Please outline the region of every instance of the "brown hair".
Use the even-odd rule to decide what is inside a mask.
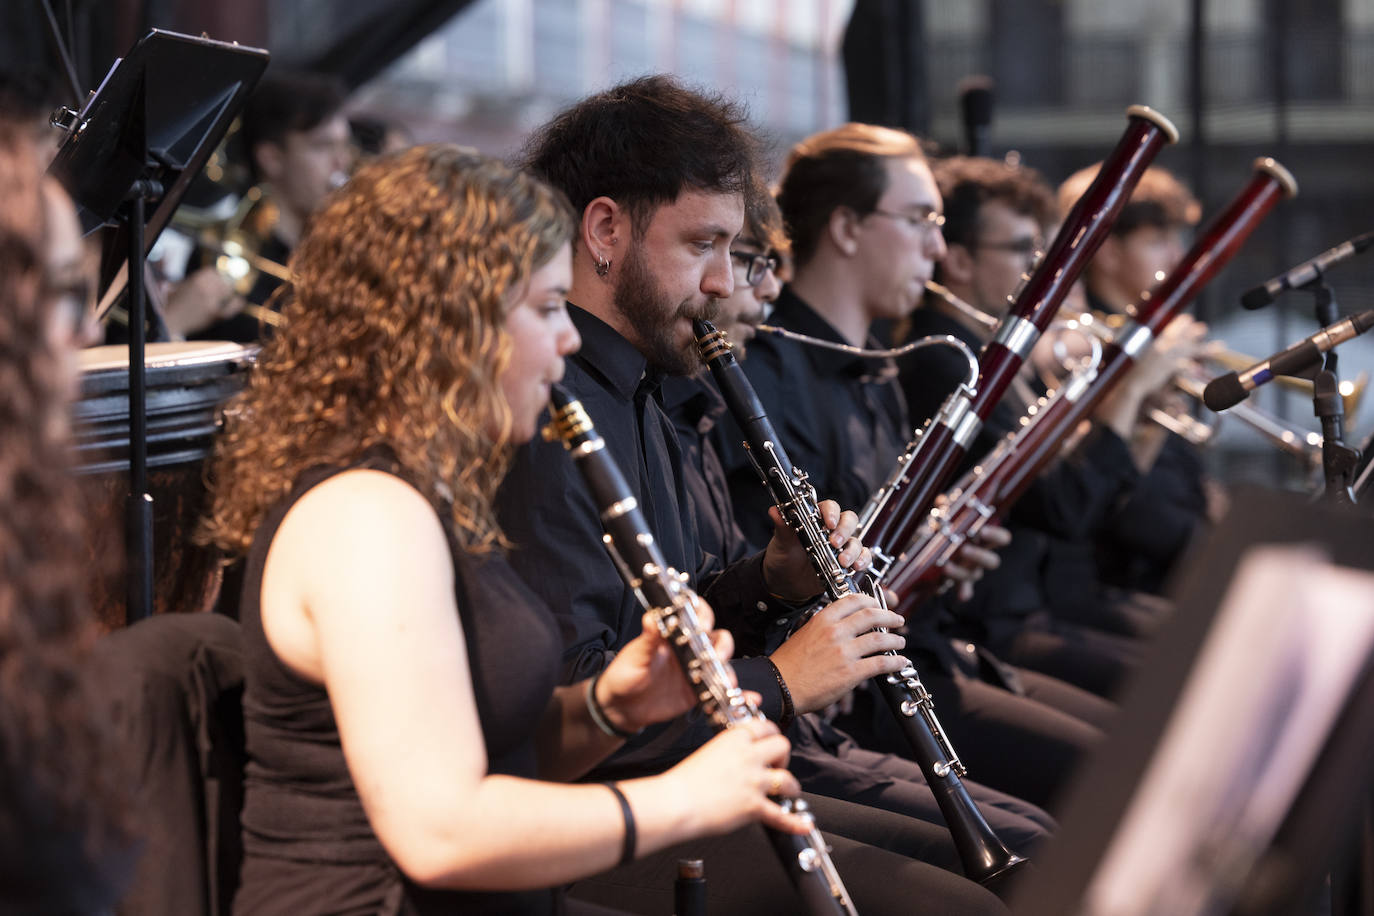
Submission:
[[[267,509],[287,496],[301,472],[318,465],[346,466],[375,445],[389,446],[407,477],[453,525],[459,544],[477,553],[503,543],[491,503],[509,459],[510,412],[497,382],[511,349],[502,324],[511,294],[572,237],[573,222],[565,198],[541,181],[473,151],[443,144],[412,149],[368,163],[326,203],[290,262],[295,281],[283,310],[283,328],[264,346],[246,390],[231,402],[211,470],[212,510],[199,535],[232,554],[245,553]]]
[[[77,487],[71,477],[66,395],[66,354],[51,337],[43,251],[47,226],[43,179],[30,128],[0,120],[0,565],[0,800],[0,846],[8,857],[14,840],[26,844],[22,862],[37,870],[29,874],[12,873],[21,863],[5,862],[1,896],[26,893],[76,893],[85,873],[70,856],[85,854],[93,863],[124,841],[128,829],[124,790],[103,716],[98,716],[81,667],[96,631],[86,603],[85,526]],[[39,872],[48,865],[66,870],[65,878]],[[62,836],[84,845],[84,850],[66,846]],[[68,891],[51,884],[57,880],[71,882]]]
[[[873,211],[889,183],[885,162],[890,159],[925,158],[918,139],[903,131],[862,123],[848,123],[832,130],[816,134],[798,143],[789,154],[777,196],[797,265],[804,266],[812,257],[831,214],[839,207],[848,207],[861,217]]]
[[[1056,203],[1054,193],[1040,173],[1033,169],[985,157],[956,156],[932,162],[933,172],[944,202],[945,225],[942,232],[947,243],[972,247],[978,242],[983,205],[998,201],[1015,213],[1032,218],[1043,227],[1056,221]]]
[[[785,231],[781,211],[771,190],[761,182],[752,182],[750,189],[745,198],[745,221],[740,240],[756,245],[766,252],[771,251],[783,256],[790,255],[791,245]]]
[[[1200,204],[1188,189],[1168,170],[1158,166],[1151,166],[1146,170],[1112,227],[1111,233],[1120,237],[1146,226],[1163,229],[1196,225],[1201,215]],[[1059,210],[1061,218],[1067,215],[1095,178],[1102,164],[1098,163],[1084,168],[1073,174],[1061,184],[1058,193]]]

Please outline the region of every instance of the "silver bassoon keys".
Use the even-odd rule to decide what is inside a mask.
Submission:
[[[634,495],[581,404],[556,385],[551,392],[551,422],[544,432],[546,438],[559,438],[571,454],[601,512],[605,544],[622,575],[643,607],[653,614],[661,634],[671,646],[697,694],[699,704],[717,728],[729,728],[764,716],[733,682],[727,662],[720,658],[696,613],[697,598],[680,573],[668,566]],[[858,916],[854,906],[804,799],[780,799],[779,804],[792,813],[804,816],[812,824],[808,834],[797,835],[764,828],[791,880],[812,916]]]
[[[836,548],[830,544],[820,516],[816,495],[804,471],[793,466],[772,428],[755,391],[736,360],[728,340],[706,320],[696,320],[694,326],[700,351],[744,437],[750,459],[786,522],[795,531],[831,601],[860,592],[884,602],[883,592],[868,576],[858,581],[839,564]],[[894,675],[877,676],[871,681],[893,712],[936,799],[959,854],[967,877],[987,885],[1026,861],[1009,850],[993,832],[959,778],[965,772],[936,717],[932,700],[914,668],[908,666]]]

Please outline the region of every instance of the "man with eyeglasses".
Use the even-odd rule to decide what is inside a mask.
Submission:
[[[948,252],[935,268],[935,279],[955,296],[991,317],[1002,318],[1009,309],[1008,297],[1045,245],[1044,230],[1056,217],[1053,190],[1036,171],[989,158],[958,156],[936,161],[932,169],[945,203],[946,222],[943,231]],[[953,348],[927,348],[904,357],[899,363],[903,387],[912,419],[919,423],[936,413],[944,399],[965,376],[967,361]],[[932,293],[908,320],[901,336],[909,340],[933,334],[952,334],[977,352],[992,334],[985,326]]]
[[[1052,689],[1046,690],[1041,675],[1022,672],[1020,687],[1037,699],[1095,722],[1097,716],[1057,686],[1062,680],[1108,692],[1133,652],[1109,637],[1095,641],[1095,633],[1023,634],[1023,623],[1046,608],[1048,586],[1044,570],[1050,540],[1079,538],[1076,527],[1082,520],[1106,510],[1134,481],[1134,467],[1122,436],[1100,423],[1080,444],[1071,461],[1060,462],[1038,480],[1008,516],[1013,542],[1001,552],[1002,565],[979,582],[971,599],[952,608],[959,617],[948,630],[994,648],[1005,659],[1053,674]],[[937,269],[937,280],[951,293],[995,319],[1010,311],[1010,296],[1044,244],[1044,232],[1058,217],[1053,189],[1034,169],[988,158],[957,156],[935,162],[934,173],[946,204],[948,253]],[[951,348],[925,348],[901,359],[901,378],[917,425],[935,415],[947,395],[966,377],[966,361]],[[977,352],[992,335],[989,329],[932,293],[912,316],[902,335],[906,341],[934,334],[952,334]],[[1016,428],[1032,401],[1046,390],[1030,365],[996,406],[971,452],[970,465]]]
[[[1094,309],[1121,314],[1135,303],[1143,292],[1153,288],[1182,258],[1188,248],[1188,235],[1201,217],[1200,203],[1183,183],[1167,169],[1153,165],[1146,170],[1112,227],[1111,231],[1084,271],[1089,302]],[[1060,211],[1066,213],[1096,177],[1100,163],[1080,170],[1064,181],[1058,192]]]
[[[935,262],[944,254],[942,200],[916,138],[903,132],[864,124],[849,124],[802,141],[790,154],[778,197],[793,246],[796,273],[780,295],[769,321],[778,326],[834,342],[862,346],[871,342],[870,327],[875,320],[901,318],[917,306]],[[744,365],[793,461],[819,483],[820,495],[846,506],[862,506],[891,469],[908,437],[905,409],[891,362],[812,348],[769,337],[756,340]],[[771,503],[739,446],[722,438],[730,464],[737,517],[752,542],[763,543],[770,535],[766,509]],[[808,188],[805,196],[795,193],[799,181]]]
[[[1141,421],[1133,431],[1133,454],[1142,474],[1128,497],[1119,499],[1115,511],[1098,526],[1091,541],[1053,544],[1046,567],[1049,605],[1061,617],[1124,633],[1149,633],[1166,608],[1149,596],[1160,591],[1172,568],[1197,532],[1224,512],[1226,498],[1220,486],[1206,475],[1202,457],[1195,445],[1151,422]],[[1102,245],[1084,271],[1087,304],[1101,316],[1121,315],[1177,265],[1186,251],[1189,233],[1200,218],[1200,205],[1186,186],[1168,170],[1154,165],[1145,172]],[[1175,366],[1182,369],[1197,353],[1207,327],[1183,314],[1172,321],[1152,350],[1161,350],[1172,340],[1186,339],[1192,346],[1180,347]],[[1096,164],[1076,172],[1059,187],[1059,211],[1066,212],[1097,175]],[[1145,406],[1160,406],[1177,413],[1190,405],[1169,385],[1150,393]]]
[[[793,150],[781,182],[779,200],[793,248],[796,275],[783,290],[768,323],[835,343],[872,346],[871,327],[875,321],[905,319],[918,305],[937,262],[945,255],[943,196],[914,136],[880,127],[853,124],[806,139]],[[768,336],[754,340],[743,363],[792,461],[808,472],[820,495],[859,507],[888,476],[913,429],[892,361],[809,347]],[[996,662],[965,641],[955,651],[932,615],[918,614],[908,629],[908,648],[935,700],[941,719],[980,782],[1039,805],[1051,799],[1080,756],[1102,737],[1098,728],[1077,716],[979,680],[979,667]],[[752,537],[767,499],[729,421],[718,427],[716,441],[726,462],[737,517]],[[859,690],[853,711],[837,720],[867,748],[907,756],[912,752],[880,699]],[[1061,692],[1104,721],[1110,714],[1110,704],[1055,681]],[[953,657],[956,651],[967,656],[972,675]]]
[[[785,733],[793,745],[789,765],[806,792],[861,803],[921,821],[935,828],[935,835],[921,834],[920,859],[952,867],[950,839],[934,795],[916,763],[896,755],[868,751],[815,714],[799,709]],[[696,523],[702,558],[696,581],[706,585],[726,566],[739,562],[753,551],[736,523],[729,490],[711,432],[726,414],[725,402],[705,368],[692,375],[664,378],[662,386],[663,407],[677,431],[683,479]],[[830,606],[791,633],[792,619],[760,614],[732,623],[737,656],[767,656],[777,668],[778,677],[795,687],[801,682],[837,684],[844,691],[865,679],[854,670],[853,657],[866,651],[861,642],[867,632],[855,617],[840,618],[840,607]],[[789,250],[777,204],[761,186],[746,196],[744,231],[729,247],[735,274],[735,292],[718,300],[715,325],[730,338],[740,356],[782,286],[778,271]],[[1001,839],[1021,854],[1032,855],[1054,826],[1051,817],[1035,806],[972,781],[965,785]]]
[[[1045,690],[1045,675],[1108,697],[1139,658],[1140,646],[1132,639],[1146,632],[1158,614],[1144,603],[1125,603],[1101,589],[1092,559],[1100,532],[1113,526],[1119,505],[1134,498],[1141,484],[1140,465],[1131,444],[1139,407],[1161,378],[1155,367],[1171,348],[1163,339],[1137,371],[1130,374],[1097,412],[1096,421],[1069,456],[1043,472],[1006,518],[1014,539],[1001,553],[1002,565],[979,582],[971,599],[951,608],[957,617],[948,630],[994,649],[1000,657],[1020,666],[1020,685],[1030,696],[1091,721],[1098,721],[1091,710],[1085,712],[1080,699],[1059,689]],[[1053,193],[1037,172],[991,159],[955,157],[937,162],[934,173],[946,203],[948,253],[937,274],[948,291],[996,318],[1004,316],[1021,274],[1031,268],[1042,228],[1056,219]],[[966,362],[951,350],[929,347],[904,358],[901,365],[903,385],[918,424],[936,413],[945,397],[966,375]],[[933,294],[908,324],[905,339],[951,333],[977,351],[990,336],[990,331]],[[1044,385],[1028,371],[994,409],[970,454],[970,465],[1013,431]],[[1077,613],[1056,615],[1070,600]],[[1076,347],[1081,340],[1068,335],[1063,342]]]

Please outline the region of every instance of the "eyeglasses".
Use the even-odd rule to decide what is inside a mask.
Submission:
[[[766,273],[770,271],[776,273],[780,265],[780,260],[776,254],[756,254],[731,250],[729,255],[738,263],[746,267],[746,283],[751,286],[756,286],[763,281]]]
[[[68,275],[54,278],[44,278],[42,294],[49,308],[59,319],[64,332],[68,330],[74,334],[81,326],[95,301],[93,286],[87,278],[77,275],[71,275],[71,271],[66,271]]]
[[[1045,241],[1037,237],[1022,237],[1015,239],[999,242],[992,242],[978,241],[968,247],[987,250],[1007,251],[1027,258],[1036,252],[1044,249]]]
[[[916,210],[905,212],[895,212],[875,208],[866,215],[877,215],[904,221],[914,230],[934,233],[946,224],[946,216],[928,207],[923,207]]]

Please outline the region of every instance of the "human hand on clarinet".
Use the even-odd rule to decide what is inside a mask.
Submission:
[[[689,800],[683,814],[695,821],[687,833],[724,833],[755,821],[787,833],[806,834],[811,826],[807,819],[784,811],[778,804],[779,799],[797,797],[801,791],[799,783],[786,767],[791,745],[773,723],[765,719],[752,719],[736,727],[725,729],[680,763],[654,779],[662,784],[660,797]]]
[[[681,715],[698,705],[696,694],[670,647],[660,633],[652,614],[646,612],[642,619],[642,632],[620,650],[602,673],[596,685],[596,699],[613,725],[627,732],[636,732],[643,728]],[[716,652],[722,660],[728,660],[733,652],[735,642],[727,630],[711,630],[714,620],[713,610],[699,597],[695,603],[696,614],[703,630],[709,631]]]
[[[816,574],[812,563],[796,535],[775,506],[768,512],[774,526],[774,532],[765,552],[763,574],[767,588],[773,595],[791,603],[802,603],[817,595],[825,587]],[[840,550],[837,559],[842,566],[857,573],[867,569],[872,561],[872,554],[854,535],[858,527],[858,517],[853,511],[843,510],[834,500],[822,500],[817,506],[821,518],[830,532],[830,544]]]
[[[911,663],[900,655],[879,654],[888,651],[900,651],[905,645],[905,639],[897,633],[876,631],[878,627],[890,628],[903,626],[904,620],[899,614],[881,607],[874,598],[861,594],[844,597],[822,608],[769,656],[787,684],[797,714],[821,710],[839,700],[852,688],[873,677],[896,672]]]

